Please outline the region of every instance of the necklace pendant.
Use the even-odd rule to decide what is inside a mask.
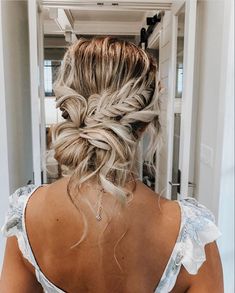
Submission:
[[[102,219],[102,215],[101,217],[102,213],[102,206],[99,206],[96,216],[96,219],[99,221],[103,220]]]
[[[102,218],[101,215],[96,215],[96,219],[99,221],[101,221]]]

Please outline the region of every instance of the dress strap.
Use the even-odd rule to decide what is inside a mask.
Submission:
[[[181,228],[174,248],[165,270],[157,288],[156,287],[155,293],[169,293],[174,287],[182,264],[189,274],[196,274],[203,263],[206,259],[205,249],[205,245],[214,241],[222,235],[215,223],[215,218],[212,212],[194,198],[190,197],[177,201],[181,208]]]
[[[181,242],[183,233],[184,225],[184,220],[185,220],[183,207],[179,201],[176,201],[179,205],[181,213],[181,220],[179,232],[175,245],[172,251],[171,255],[165,268],[159,283],[157,287],[154,292],[155,293],[165,293],[170,292],[169,289],[176,280],[179,272],[180,271],[182,255]]]
[[[14,193],[9,196],[9,207],[5,218],[5,222],[1,229],[2,233],[6,237],[16,236],[17,238],[19,247],[24,257],[35,267],[37,267],[37,263],[34,257],[27,235],[25,221],[25,212],[28,201],[31,196],[41,185],[38,186],[31,184],[30,185],[24,186],[17,189]]]

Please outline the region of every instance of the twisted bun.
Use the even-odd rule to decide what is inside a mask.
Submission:
[[[63,112],[66,120],[54,126],[52,130],[53,136],[53,148],[55,152],[55,157],[60,165],[67,167],[67,171],[71,175],[71,184],[78,187],[90,178],[95,177],[105,190],[123,199],[127,195],[123,187],[129,175],[136,170],[137,148],[140,136],[138,132],[139,128],[149,125],[156,135],[159,131],[159,123],[158,119],[159,111],[156,94],[156,65],[153,59],[142,50],[133,44],[117,40],[110,37],[105,37],[89,40],[81,39],[69,48],[64,58],[54,89],[58,106]],[[152,145],[152,150],[156,149],[157,140],[155,135]]]

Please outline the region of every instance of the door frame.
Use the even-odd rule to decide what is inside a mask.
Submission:
[[[42,176],[41,177],[42,183],[47,183],[47,179],[46,152],[47,148],[46,143],[46,127],[45,106],[45,97],[44,76],[44,39],[43,18],[42,7],[39,3],[38,16],[38,22],[39,20],[38,27],[38,53],[39,75],[40,82],[39,86],[40,106],[41,114],[40,112],[41,122],[40,120],[41,126],[40,130],[41,146],[41,168],[42,168],[41,172]]]
[[[157,49],[157,47],[160,51],[160,46],[162,35],[162,19],[161,21],[154,29],[152,33],[149,38],[148,43],[148,48],[151,49]],[[159,160],[159,153],[160,149],[158,148],[157,148],[155,156],[155,161],[154,163],[156,168],[155,175],[155,192],[158,192],[159,190],[159,179],[158,181],[159,172],[160,172],[158,160]],[[158,67],[157,78],[156,80],[160,80],[160,67]],[[142,181],[142,178],[141,179]]]
[[[42,97],[43,77],[43,72],[41,63],[43,54],[43,49],[42,45],[43,37],[43,33],[41,20],[40,13],[40,8],[41,0],[29,0],[28,3],[28,12],[29,34],[29,44],[30,66],[30,83],[31,105],[31,113],[32,135],[33,164],[34,184],[39,185],[43,183],[44,174],[43,173],[43,166],[42,160],[44,157],[43,150],[44,152],[45,138],[43,141],[44,121],[44,106]]]
[[[180,197],[182,198],[187,197],[189,190],[189,181],[193,179],[190,177],[192,173],[191,170],[194,169],[194,158],[192,158],[191,143],[196,139],[191,135],[192,133],[192,109],[194,94],[195,49],[196,29],[197,0],[186,0],[182,1],[175,1],[172,5],[172,26],[171,49],[170,75],[169,86],[168,123],[168,155],[167,178],[167,186],[166,197],[171,199],[171,186],[168,182],[172,180],[173,152],[174,124],[174,119],[175,107],[179,108],[181,112],[181,126],[179,162],[179,168],[181,171],[181,188]],[[185,23],[184,56],[183,58],[184,68],[182,101],[181,105],[176,105],[175,100],[176,66],[176,60],[178,15],[181,9],[185,4]]]

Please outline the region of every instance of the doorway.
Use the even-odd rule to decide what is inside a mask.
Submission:
[[[42,52],[36,56],[35,43],[31,49],[32,72],[36,67],[40,66],[40,92],[38,97],[40,106],[38,110],[38,100],[35,104],[36,89],[39,83],[34,77],[31,91],[34,95],[32,105],[36,114],[33,124],[33,129],[38,129],[34,134],[34,156],[35,160],[34,169],[36,184],[53,182],[61,175],[61,171],[49,150],[50,138],[50,128],[51,124],[61,121],[62,118],[59,111],[55,109],[55,99],[52,89],[52,84],[66,48],[79,37],[91,38],[95,35],[110,35],[130,41],[140,45],[141,37],[140,33],[142,29],[148,30],[147,18],[152,18],[158,14],[170,20],[168,29],[174,33],[168,35],[169,42],[165,49],[159,45],[168,37],[162,20],[150,30],[153,36],[159,30],[160,39],[158,47],[149,47],[159,59],[167,52],[169,57],[161,71],[161,81],[166,85],[168,100],[163,109],[165,133],[164,138],[166,143],[164,152],[156,156],[157,170],[155,178],[146,176],[142,156],[140,160],[140,178],[153,189],[157,191],[164,189],[163,196],[174,199],[181,196],[185,197],[188,193],[189,175],[190,136],[191,126],[190,122],[192,96],[189,87],[182,87],[186,84],[193,84],[193,76],[192,76],[194,61],[189,54],[189,48],[194,48],[195,28],[195,13],[196,8],[190,1],[186,0],[174,5],[170,1],[147,3],[139,1],[121,2],[117,5],[112,5],[111,1],[106,2],[102,5],[98,3],[83,5],[68,1],[66,5],[59,1],[42,1],[38,9],[36,1],[32,1],[29,10],[29,21],[31,26],[37,34],[36,46],[40,47]],[[30,39],[30,43],[36,40],[32,32]],[[164,162],[164,168],[161,168],[161,162]],[[151,41],[151,35],[148,40],[150,45]],[[185,37],[187,41],[183,42]]]

